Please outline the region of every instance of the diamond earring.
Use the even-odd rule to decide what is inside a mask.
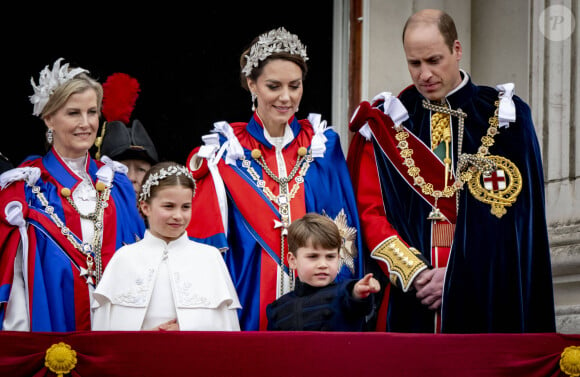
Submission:
[[[48,144],[52,145],[53,141],[53,129],[48,128],[46,132],[46,139],[48,143]]]

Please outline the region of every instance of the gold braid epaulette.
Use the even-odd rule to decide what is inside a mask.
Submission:
[[[391,282],[397,286],[400,286],[403,291],[407,292],[417,274],[428,267],[426,262],[422,258],[421,253],[416,249],[407,247],[397,236],[391,236],[385,240],[374,249],[371,254],[372,258],[383,261],[387,264]]]

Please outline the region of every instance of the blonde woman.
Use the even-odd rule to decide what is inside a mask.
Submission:
[[[103,90],[101,84],[90,77],[86,69],[69,67],[58,59],[51,69],[47,66],[41,71],[38,85],[32,80],[34,92],[30,99],[34,106],[33,114],[44,120],[49,151],[42,157],[29,157],[17,168],[5,172],[0,178],[0,246],[0,322],[3,330],[38,331],[64,331],[91,330],[91,304],[94,288],[115,251],[124,244],[135,242],[143,236],[144,224],[135,205],[135,193],[122,165],[109,160],[105,163],[92,159],[89,153],[97,135]]]

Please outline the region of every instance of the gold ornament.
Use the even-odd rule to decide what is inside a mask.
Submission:
[[[97,191],[101,192],[105,190],[106,186],[103,182],[100,181],[96,183],[95,188]]]
[[[570,346],[565,348],[561,355],[560,362],[560,369],[569,376],[574,377],[580,377],[580,347],[576,346]]]
[[[298,154],[301,158],[302,157],[306,155],[308,151],[307,152],[307,148],[303,147],[300,147],[298,150]]]
[[[52,372],[56,374],[60,377],[71,372],[75,367],[77,363],[76,352],[69,345],[62,342],[57,343],[59,344],[54,344],[46,351],[45,360],[45,366]]]
[[[450,115],[438,112],[436,112],[431,116],[432,138],[432,144],[431,146],[432,150],[436,149],[442,140],[445,141],[446,137],[450,139]]]
[[[481,139],[482,145],[478,148],[478,152],[473,155],[464,154],[460,156],[457,169],[463,182],[468,183],[469,190],[476,199],[492,206],[491,213],[500,219],[507,211],[505,207],[510,206],[515,202],[522,188],[522,177],[520,172],[516,165],[504,157],[489,155],[489,148],[495,144],[494,138],[499,132],[498,128],[499,126],[498,116],[499,108],[499,100],[495,102],[496,108],[493,115],[488,120],[489,127],[486,133]],[[489,180],[492,185],[491,189],[487,189],[484,181],[482,181],[482,174],[485,180]],[[494,186],[500,178],[502,186]],[[497,177],[498,172],[504,173],[504,177]]]
[[[65,187],[61,189],[61,195],[66,198],[70,197],[71,193],[71,190],[68,188]]]
[[[491,205],[491,213],[500,218],[507,213],[506,206],[511,206],[516,200],[522,188],[522,177],[520,172],[516,165],[504,157],[491,155],[486,158],[494,162],[497,169],[490,174],[480,171],[476,171],[468,184],[469,192],[478,200]],[[489,180],[492,188],[486,188],[485,180]],[[497,172],[502,172],[505,176],[498,176]]]
[[[263,156],[262,155],[260,150],[258,149],[253,149],[251,152],[251,154],[252,158],[256,160],[261,158],[259,157]]]

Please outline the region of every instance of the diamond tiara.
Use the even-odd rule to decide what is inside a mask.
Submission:
[[[159,185],[159,182],[172,175],[177,175],[175,176],[183,175],[193,181],[195,186],[195,181],[189,170],[182,166],[172,165],[168,167],[160,169],[159,172],[153,173],[149,176],[147,180],[143,183],[139,197],[139,201],[143,201],[147,200],[150,196],[151,187]]]
[[[245,55],[246,59],[246,64],[242,70],[246,77],[250,75],[253,69],[258,66],[260,61],[263,61],[273,54],[281,52],[286,52],[291,54],[300,55],[304,61],[308,60],[306,50],[306,46],[303,45],[296,35],[290,33],[283,27],[278,28],[270,31],[259,36],[259,40],[251,46],[249,55]]]
[[[85,72],[89,72],[88,70],[81,68],[76,68],[69,70],[69,64],[64,64],[61,68],[60,63],[64,58],[59,58],[54,62],[52,70],[48,69],[48,64],[40,73],[38,87],[35,83],[33,78],[31,78],[31,84],[34,90],[34,94],[29,97],[31,102],[34,106],[32,114],[39,117],[50,97],[54,92],[54,90],[79,74]]]

